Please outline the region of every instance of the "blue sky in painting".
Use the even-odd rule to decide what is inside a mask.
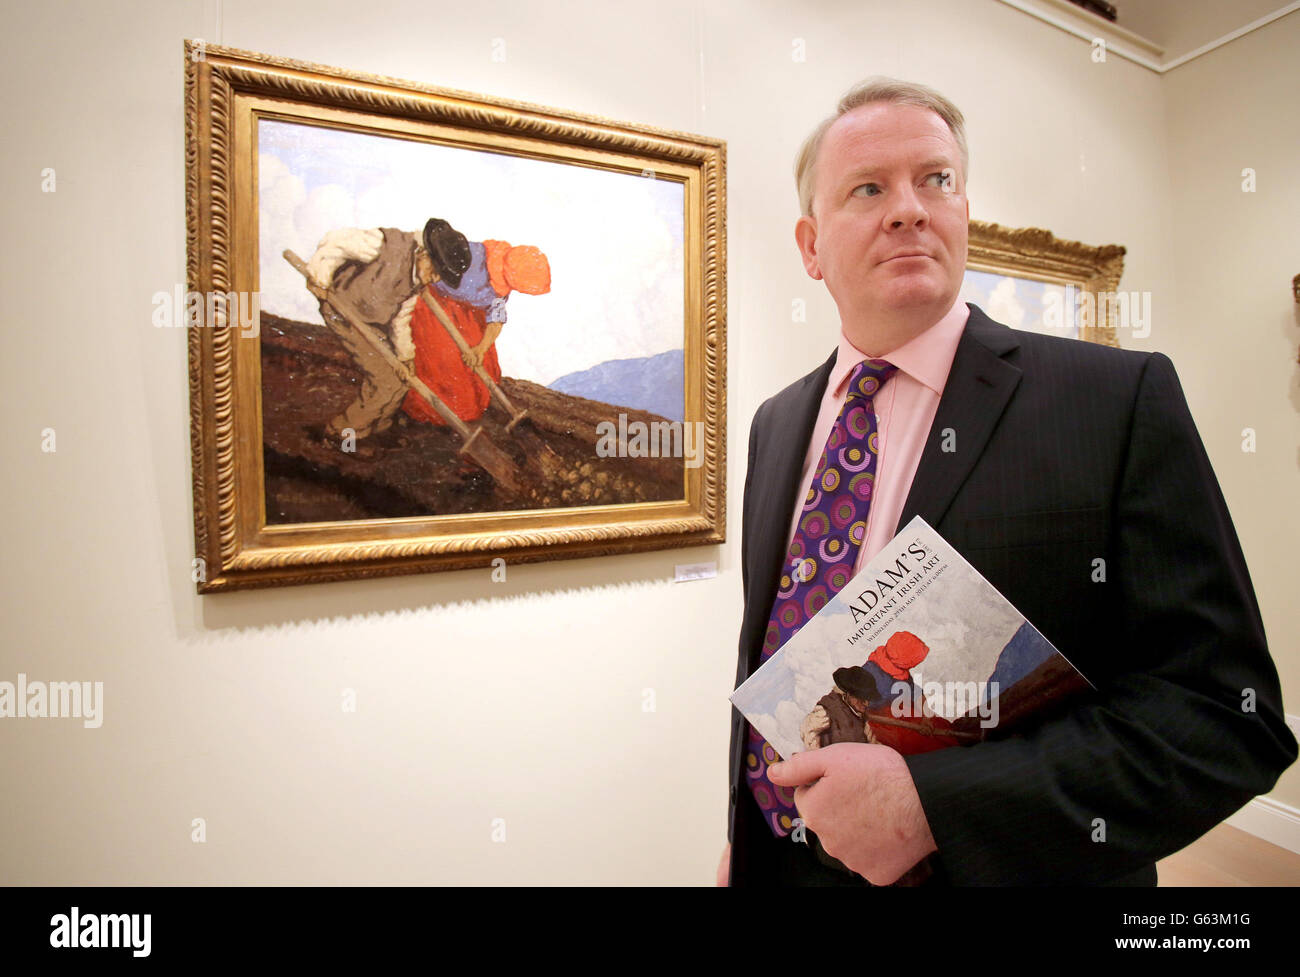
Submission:
[[[536,246],[546,253],[552,269],[552,291],[539,297],[515,293],[508,300],[508,321],[496,345],[504,373],[544,383],[608,360],[652,356],[684,346],[684,185],[643,175],[262,118],[258,128],[259,282],[263,310],[319,324],[318,306],[280,252],[289,247],[307,261],[326,232],[336,228],[389,226],[418,232],[430,216],[444,217],[471,240],[495,239]]]
[[[1077,313],[1073,307],[1072,297],[1078,292],[1071,292],[1070,315],[1059,317],[1066,327],[1050,327],[1044,323],[1044,309],[1054,301],[1058,310],[1066,309],[1067,295],[1065,287],[1057,284],[967,269],[960,293],[960,300],[975,303],[994,320],[1018,329],[1078,339]]]

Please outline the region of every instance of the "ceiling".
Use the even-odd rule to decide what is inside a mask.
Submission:
[[[1273,0],[1109,0],[1117,9],[1118,16],[1115,23],[1144,37],[1165,49],[1161,62],[1168,63],[1280,9],[1294,5]]]

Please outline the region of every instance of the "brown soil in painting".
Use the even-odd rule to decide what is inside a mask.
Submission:
[[[482,424],[483,434],[506,452],[523,472],[534,495],[529,500],[507,492],[469,458],[457,453],[462,441],[454,431],[415,420],[399,411],[391,428],[357,441],[354,452],[343,452],[338,440],[325,437],[325,424],[354,400],[361,378],[346,350],[329,330],[262,312],[260,329],[263,409],[263,446],[267,524],[406,517],[672,500],[684,498],[684,464],[681,458],[598,457],[596,425],[626,412],[629,421],[664,422],[658,415],[560,393],[523,379],[503,377],[499,385],[518,410],[527,410],[530,417],[508,434],[509,415],[495,402],[473,426]],[[562,464],[541,465],[541,445],[553,451]]]

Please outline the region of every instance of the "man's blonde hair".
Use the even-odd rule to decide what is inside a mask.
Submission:
[[[819,123],[804,142],[796,158],[795,175],[801,211],[805,216],[811,216],[816,165],[821,143],[830,127],[844,114],[862,106],[878,102],[919,106],[933,111],[940,116],[950,129],[960,151],[963,184],[968,174],[968,154],[962,113],[952,102],[935,90],[922,85],[883,76],[875,76],[857,84],[842,97],[835,113]]]

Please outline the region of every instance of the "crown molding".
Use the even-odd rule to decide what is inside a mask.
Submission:
[[[1164,49],[1148,39],[1064,0],[998,0],[1004,4],[1091,44],[1099,38],[1105,41],[1107,51],[1158,74],[1163,74],[1300,9],[1300,0],[1290,3],[1231,32],[1176,58],[1166,61]]]

